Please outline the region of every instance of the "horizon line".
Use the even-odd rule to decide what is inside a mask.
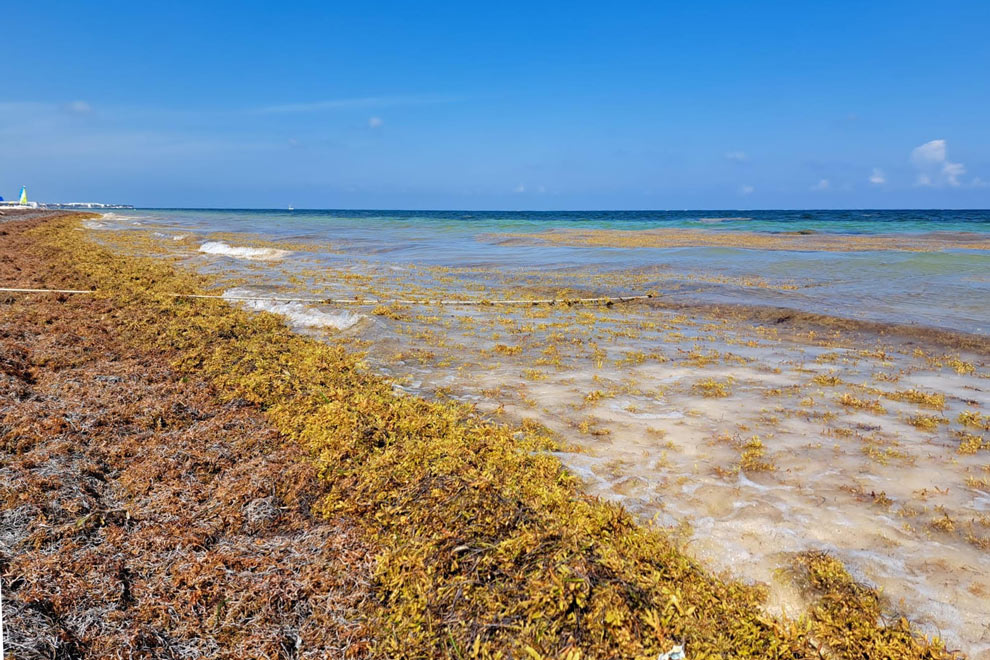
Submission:
[[[976,207],[830,207],[731,208],[727,207],[695,208],[627,208],[562,208],[558,209],[486,208],[394,208],[372,207],[295,207],[291,209],[282,207],[188,206],[135,206],[133,210],[202,210],[206,211],[221,210],[268,211],[294,212],[305,211],[379,211],[402,212],[459,212],[540,213],[604,212],[623,213],[636,213],[659,212],[666,213],[728,211],[748,212],[785,211],[950,211],[969,211],[990,212],[990,208]]]

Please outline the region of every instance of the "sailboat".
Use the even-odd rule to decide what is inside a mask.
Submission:
[[[3,197],[0,197],[0,206],[7,208],[38,208],[38,202],[29,202],[27,197],[26,186],[22,186],[18,195],[17,201],[3,201]]]
[[[288,211],[294,211],[294,207],[290,204],[288,207]]]

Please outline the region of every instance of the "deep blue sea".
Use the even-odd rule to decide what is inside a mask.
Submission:
[[[270,227],[272,220],[284,225],[284,229],[320,222],[352,222],[358,225],[383,226],[424,225],[471,231],[541,231],[552,228],[604,228],[619,229],[684,228],[705,229],[717,224],[720,231],[788,232],[805,230],[844,234],[922,233],[938,231],[990,233],[990,210],[729,210],[637,211],[480,211],[328,210],[182,209],[143,209],[184,217],[197,216],[219,222],[228,221],[241,226],[254,222]]]

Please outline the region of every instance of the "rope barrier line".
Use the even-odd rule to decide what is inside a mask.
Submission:
[[[363,306],[397,304],[422,305],[446,305],[469,306],[562,304],[589,303],[611,303],[650,299],[655,297],[651,294],[624,296],[581,298],[544,299],[527,300],[523,299],[493,300],[408,299],[325,299],[251,296],[235,296],[202,294],[168,293],[169,296],[180,298],[207,299],[217,299],[229,301],[296,302],[312,304],[335,304]],[[89,290],[0,288],[0,292],[23,293],[46,293],[93,294],[97,291]]]
[[[503,305],[518,305],[592,303],[622,302],[640,299],[648,299],[654,296],[649,295],[562,299],[548,299],[470,300],[428,299],[325,299],[235,296],[194,294],[168,294],[177,297],[204,298],[221,299],[231,301],[241,300],[248,301],[287,302],[302,302],[314,304],[373,305],[404,304],[417,305],[449,305],[472,306]]]
[[[0,288],[0,292],[31,293],[57,293],[80,294],[91,294],[96,292],[92,290],[80,290],[58,289],[43,289],[21,288]]]

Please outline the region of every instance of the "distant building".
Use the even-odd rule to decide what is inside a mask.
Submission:
[[[44,204],[45,208],[65,209],[134,209],[133,205],[90,202],[72,202],[68,203],[50,203]]]
[[[2,196],[0,196],[0,206],[11,208],[31,208],[35,209],[39,208],[56,209],[133,209],[133,205],[107,203],[91,202],[47,203],[29,202],[27,197],[26,186],[22,186],[19,195],[18,201],[4,201]]]

